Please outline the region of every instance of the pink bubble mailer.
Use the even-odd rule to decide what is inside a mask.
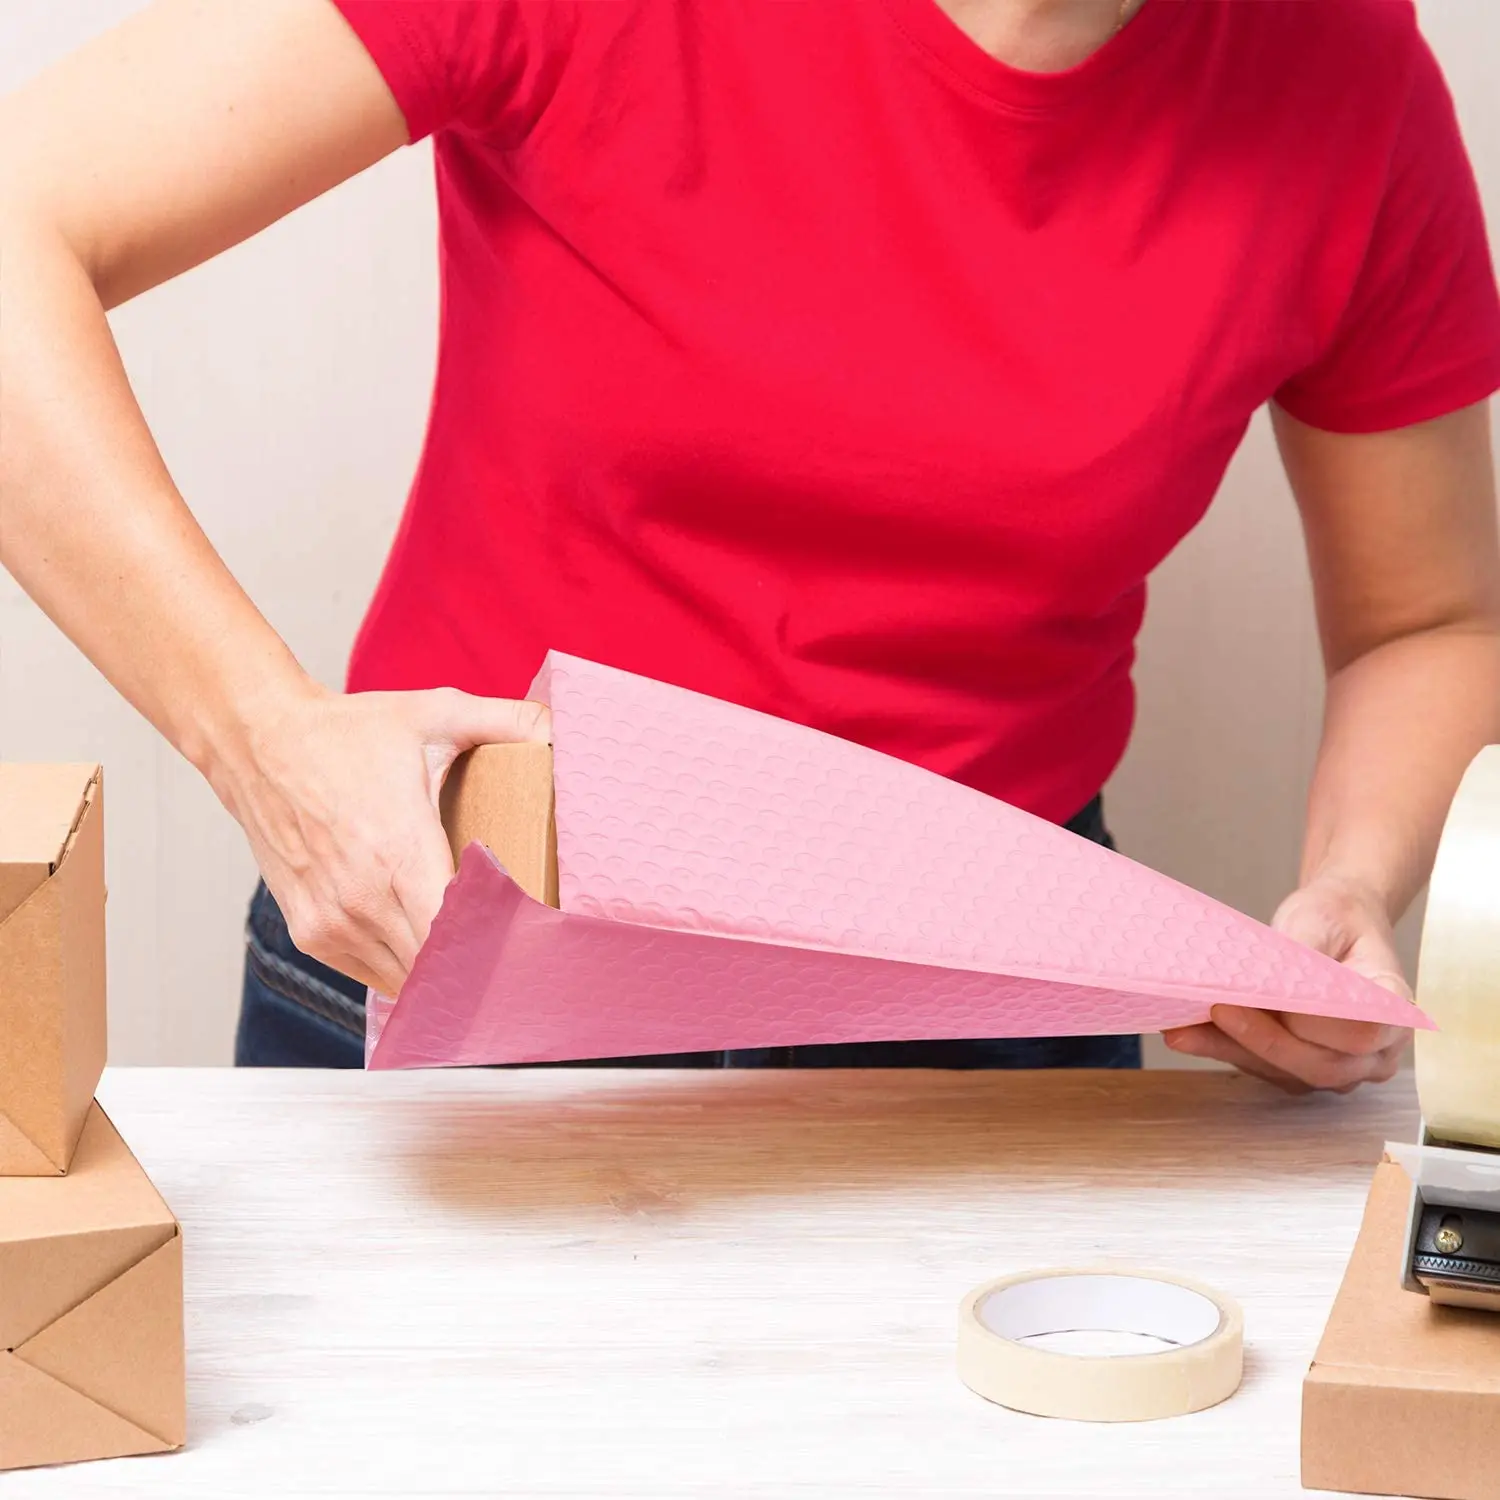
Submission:
[[[672,1052],[861,1041],[1102,1034],[1157,1030],[1203,1021],[1217,1002],[1425,1028],[1431,1023],[1403,999],[1222,904],[1052,825],[950,780],[805,727],[605,666],[551,653],[531,693],[552,705],[560,909],[530,900],[483,847],[471,843],[398,1002],[371,997],[367,1054],[370,1068],[517,1063]]]

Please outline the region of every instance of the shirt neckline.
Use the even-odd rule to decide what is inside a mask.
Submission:
[[[1101,79],[1153,49],[1170,25],[1184,0],[1145,0],[1128,24],[1081,62],[1061,72],[1042,73],[1017,68],[991,55],[958,26],[935,0],[880,0],[898,28],[929,64],[949,80],[1008,109],[1026,113],[1045,113],[1068,106],[1069,102],[1090,93]]]

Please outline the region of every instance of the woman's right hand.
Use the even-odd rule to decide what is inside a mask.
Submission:
[[[0,431],[0,562],[128,698],[203,772],[242,827],[300,948],[387,995],[397,993],[438,908],[453,867],[437,810],[437,790],[456,755],[476,743],[546,737],[544,708],[445,691],[339,696],[313,686],[203,535],[156,449],[128,384],[105,311],[237,243],[397,149],[409,138],[405,119],[367,51],[336,9],[320,0],[261,0],[246,6],[159,0],[0,103]]]
[[[115,346],[106,310],[204,261],[393,152],[409,139],[405,119],[369,54],[335,7],[318,0],[261,0],[241,6],[158,0],[0,102],[0,545],[0,562],[136,708],[202,771],[240,822],[297,942],[314,956],[387,993],[398,991],[453,873],[435,802],[444,773],[460,750],[480,742],[546,736],[544,709],[446,692],[336,696],[313,686],[199,529],[149,434]]]
[[[549,711],[535,702],[474,697],[451,689],[340,695],[309,685],[274,702],[253,705],[234,755],[210,758],[204,769],[221,800],[244,828],[263,876],[284,913],[292,939],[303,952],[390,997],[398,993],[436,914],[455,868],[438,812],[439,788],[457,755],[478,744],[548,739]]]

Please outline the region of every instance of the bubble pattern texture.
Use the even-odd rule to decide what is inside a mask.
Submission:
[[[651,680],[553,653],[532,693],[552,704],[561,912],[532,902],[477,845],[469,850],[397,1007],[372,996],[369,1046],[371,1067],[498,1063],[829,1042],[1084,1034],[1159,1030],[1203,1020],[1215,1002],[1408,1025],[1429,1024],[1407,1002],[1236,911],[1061,829],[951,781],[819,732]]]
[[[565,911],[649,925],[838,949],[872,956],[1096,985],[1180,987],[1319,1014],[1357,1013],[1410,1022],[1410,1006],[1335,963],[1220,903],[1082,838],[943,777],[814,730],[638,676],[553,653],[539,682],[553,710],[561,905]]]

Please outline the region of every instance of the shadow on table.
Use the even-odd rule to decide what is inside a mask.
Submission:
[[[1236,1188],[1284,1180],[1347,1182],[1351,1168],[1374,1167],[1385,1138],[1409,1131],[1416,1117],[1407,1090],[1291,1099],[1249,1078],[1219,1073],[958,1073],[747,1070],[743,1072],[640,1072],[498,1075],[494,1092],[464,1091],[413,1103],[381,1153],[427,1199],[501,1215],[595,1212],[602,1218],[669,1217],[725,1200],[952,1186],[1020,1192],[1099,1182],[1145,1190],[1157,1182],[1233,1182]]]

